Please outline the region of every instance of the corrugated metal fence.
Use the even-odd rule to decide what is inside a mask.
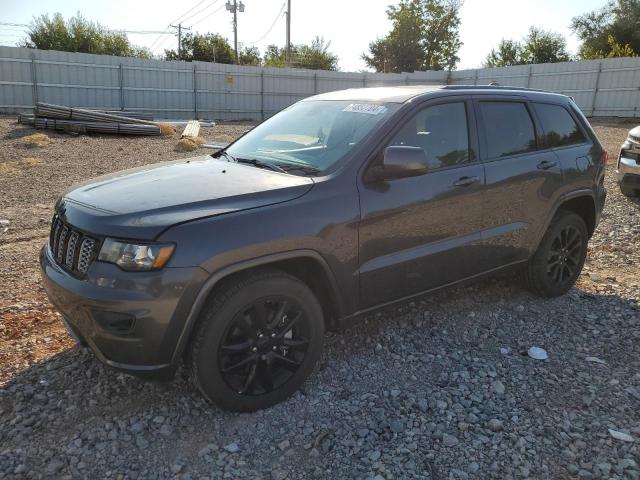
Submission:
[[[0,112],[13,113],[29,111],[37,101],[80,107],[151,112],[158,118],[188,119],[193,118],[235,120],[244,119],[261,120],[302,98],[318,93],[354,87],[423,84],[487,84],[495,80],[499,85],[521,86],[549,90],[573,96],[586,115],[636,117],[640,106],[640,58],[625,58],[446,72],[436,71],[394,74],[334,72],[292,69],[248,67],[200,62],[176,62],[7,47],[0,47]]]

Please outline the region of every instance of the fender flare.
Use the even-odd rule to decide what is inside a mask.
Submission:
[[[535,247],[532,251],[532,255],[537,250],[541,242],[553,219],[562,205],[564,203],[575,198],[584,197],[589,197],[594,203],[594,208],[597,218],[597,205],[596,196],[593,190],[588,188],[584,188],[566,193],[558,197],[554,205],[546,219],[542,229],[538,234],[534,245]]]
[[[322,255],[315,250],[305,249],[296,250],[266,255],[232,264],[217,271],[210,275],[200,289],[186,319],[175,347],[171,360],[171,365],[177,365],[185,349],[205,303],[210,294],[221,281],[230,275],[253,268],[270,265],[279,261],[303,258],[309,258],[317,262],[323,269],[329,281],[332,295],[337,299],[338,318],[343,316],[342,301],[333,272]]]

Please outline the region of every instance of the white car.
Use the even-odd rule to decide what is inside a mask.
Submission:
[[[631,197],[640,195],[640,125],[629,131],[627,139],[622,145],[617,164],[616,175],[622,193],[626,196]]]

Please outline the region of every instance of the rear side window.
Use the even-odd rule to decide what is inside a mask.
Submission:
[[[487,144],[488,158],[498,158],[537,150],[534,125],[526,105],[520,102],[504,102],[480,102],[480,107]]]
[[[431,169],[444,168],[466,163],[470,161],[466,108],[464,102],[456,102],[427,107],[411,118],[393,138],[389,145],[419,147],[424,150]]]
[[[585,143],[587,140],[579,127],[567,110],[561,106],[557,105],[536,103],[535,108],[544,130],[543,138],[546,147],[553,148]]]

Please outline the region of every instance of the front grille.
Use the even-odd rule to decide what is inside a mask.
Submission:
[[[86,235],[63,222],[58,215],[55,215],[52,224],[50,238],[50,247],[52,254],[55,259],[57,264],[69,271],[81,275],[86,273],[91,263],[96,258],[98,241],[95,239]]]

